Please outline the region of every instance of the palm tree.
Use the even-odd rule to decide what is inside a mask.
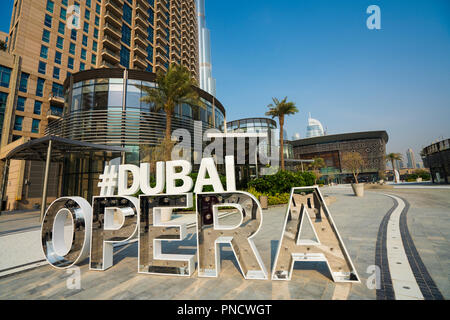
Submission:
[[[399,161],[403,160],[403,158],[402,154],[398,153],[390,153],[386,155],[386,161],[388,162],[390,161],[392,165],[394,177],[394,181],[398,183],[397,178],[396,180],[395,169],[395,161]]]
[[[172,118],[176,106],[184,103],[192,105],[203,106],[203,103],[200,99],[195,87],[197,84],[186,67],[174,64],[169,67],[167,74],[160,71],[157,74],[157,88],[153,88],[142,86],[141,89],[146,95],[141,98],[141,101],[155,105],[155,111],[165,110],[166,115],[166,127],[164,140],[166,143],[171,141],[172,128]],[[167,151],[165,158],[166,161],[171,160],[167,158],[171,153]]]
[[[273,103],[267,106],[270,110],[266,112],[266,116],[272,116],[272,118],[277,117],[279,121],[280,127],[280,148],[281,170],[283,171],[285,170],[284,155],[284,138],[283,134],[284,130],[284,120],[286,115],[292,115],[299,112],[294,102],[287,102],[287,96],[281,102],[276,98],[272,98]]]

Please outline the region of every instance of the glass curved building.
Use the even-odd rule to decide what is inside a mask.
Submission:
[[[320,121],[315,119],[311,118],[311,115],[309,115],[308,122],[306,137],[307,138],[318,137],[326,135],[323,127]]]
[[[129,164],[138,164],[142,162],[148,162],[151,156],[152,146],[158,145],[165,134],[166,118],[164,111],[156,111],[154,105],[141,101],[145,94],[144,87],[156,88],[156,74],[143,71],[120,69],[93,69],[74,74],[64,82],[65,96],[65,104],[63,114],[60,119],[50,123],[46,131],[46,135],[52,135],[74,140],[104,145],[115,145],[125,147],[131,151],[126,153],[125,162]],[[78,195],[87,198],[94,194],[98,194],[98,175],[103,173],[105,162],[101,153],[87,155],[68,155],[64,161],[63,188],[63,194]],[[194,133],[194,125],[196,121],[201,122],[202,126],[202,133],[208,129],[215,128],[223,131],[225,122],[225,110],[221,103],[210,94],[196,87],[196,89],[205,106],[198,106],[185,104],[177,106],[172,121],[172,130],[181,129],[186,129],[190,132],[193,146]],[[116,155],[119,161],[120,155]]]
[[[246,133],[269,133],[268,141],[259,142],[258,149],[269,157],[272,155],[273,149],[279,150],[279,145],[277,124],[274,120],[267,118],[248,118],[227,122],[227,133],[235,133],[239,132]],[[254,164],[249,164],[245,165],[237,165],[237,178],[239,187],[246,187],[249,180],[257,177],[261,174],[263,169]]]

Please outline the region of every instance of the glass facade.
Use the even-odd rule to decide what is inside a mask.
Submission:
[[[279,142],[278,138],[277,125],[274,120],[266,118],[250,118],[248,119],[244,119],[232,121],[227,123],[227,133],[234,133],[240,132],[245,133],[268,133],[268,140],[259,142],[258,147],[260,152],[262,152],[271,158],[272,153],[279,150]],[[240,165],[238,168],[237,175],[238,185],[243,188],[247,186],[247,182],[251,179],[256,178],[260,173],[262,168],[259,168],[255,165]]]
[[[70,139],[98,144],[122,146],[130,150],[126,154],[126,163],[133,164],[151,161],[152,147],[158,145],[165,134],[166,118],[163,110],[157,111],[152,103],[142,101],[146,94],[145,88],[156,88],[155,81],[142,79],[155,79],[155,74],[134,70],[129,72],[128,77],[117,77],[121,72],[116,69],[107,70],[98,69],[78,73],[72,75],[74,83],[65,88],[65,97],[66,102],[62,118],[49,124],[46,130],[46,135],[55,135]],[[65,160],[63,179],[63,194],[77,195],[90,198],[93,194],[98,194],[97,184],[99,175],[103,172],[105,160],[101,155],[97,153],[86,155],[69,155]],[[223,108],[215,98],[198,89],[203,106],[184,104],[176,106],[172,121],[172,130],[181,129],[188,129],[193,140],[195,121],[201,121],[203,131],[212,128],[223,129],[225,116]],[[51,114],[57,114],[63,110],[51,108]],[[110,77],[105,77],[109,72],[115,75]]]
[[[120,78],[107,78],[105,79],[98,79],[74,83],[72,94],[72,100],[69,107],[65,112],[72,113],[81,111],[104,110],[112,110],[121,111],[124,91],[124,80]],[[188,105],[186,104],[176,106],[174,114],[175,117],[188,120],[202,121],[205,126],[218,128],[223,130],[225,116],[221,110],[214,108],[213,103],[205,99],[201,98],[202,102],[206,105],[204,107]],[[130,110],[146,112],[156,112],[153,105],[143,101],[142,98],[147,94],[140,88],[154,88],[157,86],[153,82],[129,79],[126,85],[126,110]],[[159,113],[165,114],[161,110]]]

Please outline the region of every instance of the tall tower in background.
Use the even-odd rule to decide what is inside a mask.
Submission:
[[[325,135],[325,132],[323,127],[320,121],[317,120],[312,118],[310,113],[308,119],[308,124],[307,129],[306,138],[309,138],[323,136]]]
[[[407,157],[407,167],[409,168],[416,169],[416,162],[414,153],[412,149],[410,148],[409,148],[406,153]]]
[[[210,31],[206,28],[205,7],[205,0],[196,0],[196,6],[198,18],[198,26],[199,52],[200,88],[214,96],[216,96],[216,80],[212,76],[211,48],[210,43]]]

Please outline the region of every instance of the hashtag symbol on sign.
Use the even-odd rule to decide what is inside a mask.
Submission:
[[[113,165],[112,166],[106,165],[103,174],[99,176],[99,181],[98,186],[100,189],[100,196],[113,196],[118,183],[117,184],[118,179],[117,166]]]

